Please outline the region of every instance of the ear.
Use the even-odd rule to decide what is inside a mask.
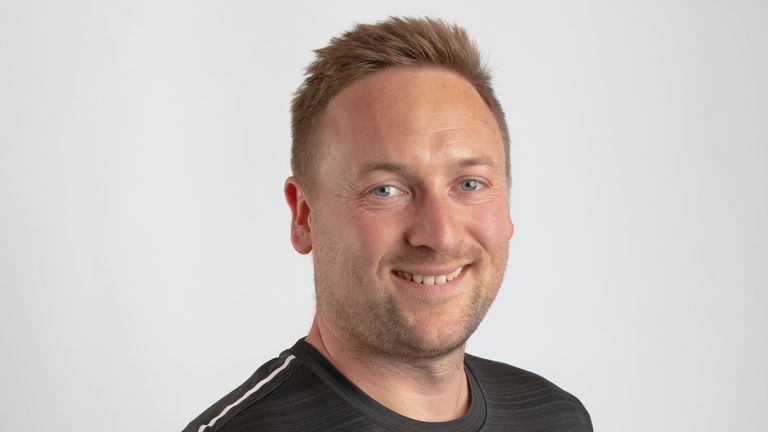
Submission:
[[[301,254],[306,254],[312,251],[312,244],[310,220],[310,207],[307,201],[305,193],[295,177],[292,176],[286,179],[284,190],[286,200],[291,210],[292,215],[291,222],[291,241],[295,250]]]

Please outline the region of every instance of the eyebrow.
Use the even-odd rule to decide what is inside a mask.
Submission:
[[[363,176],[375,171],[385,171],[401,173],[406,173],[412,170],[407,165],[395,162],[373,162],[364,164],[360,172],[360,176]],[[485,166],[496,169],[497,165],[492,159],[484,157],[472,157],[460,159],[457,164],[459,167],[464,168],[478,166]]]
[[[360,172],[360,176],[363,176],[375,171],[384,171],[397,172],[402,173],[410,171],[410,170],[406,165],[398,163],[392,162],[372,162],[364,164]]]
[[[476,157],[472,158],[464,158],[459,161],[459,166],[463,167],[486,166],[491,168],[495,168],[497,166],[495,162],[490,158],[482,157]]]

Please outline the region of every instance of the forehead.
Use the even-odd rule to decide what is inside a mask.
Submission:
[[[408,67],[391,67],[356,80],[332,99],[326,111],[323,124],[324,158],[340,158],[349,162],[377,162],[381,160],[399,160],[407,156],[415,163],[436,161],[437,156],[450,156],[470,158],[482,157],[496,160],[500,167],[504,164],[502,138],[496,121],[490,110],[472,85],[458,74],[443,69]]]

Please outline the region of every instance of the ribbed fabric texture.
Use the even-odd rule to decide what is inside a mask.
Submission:
[[[501,363],[465,355],[465,365],[472,395],[470,411],[462,418],[451,422],[433,423],[422,422],[404,417],[388,409],[369,397],[347,379],[317,351],[302,339],[279,357],[268,362],[242,385],[215,404],[187,426],[183,432],[311,432],[318,431],[403,432],[416,431],[473,432],[498,432],[505,431],[528,432],[592,432],[592,427],[589,415],[579,400],[538,375]],[[251,394],[243,398],[251,390]]]

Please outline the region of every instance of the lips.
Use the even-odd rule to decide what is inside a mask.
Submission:
[[[441,285],[451,281],[460,275],[465,266],[462,266],[451,272],[446,274],[436,275],[428,275],[412,273],[410,272],[397,270],[393,272],[399,278],[419,284],[430,285]]]

